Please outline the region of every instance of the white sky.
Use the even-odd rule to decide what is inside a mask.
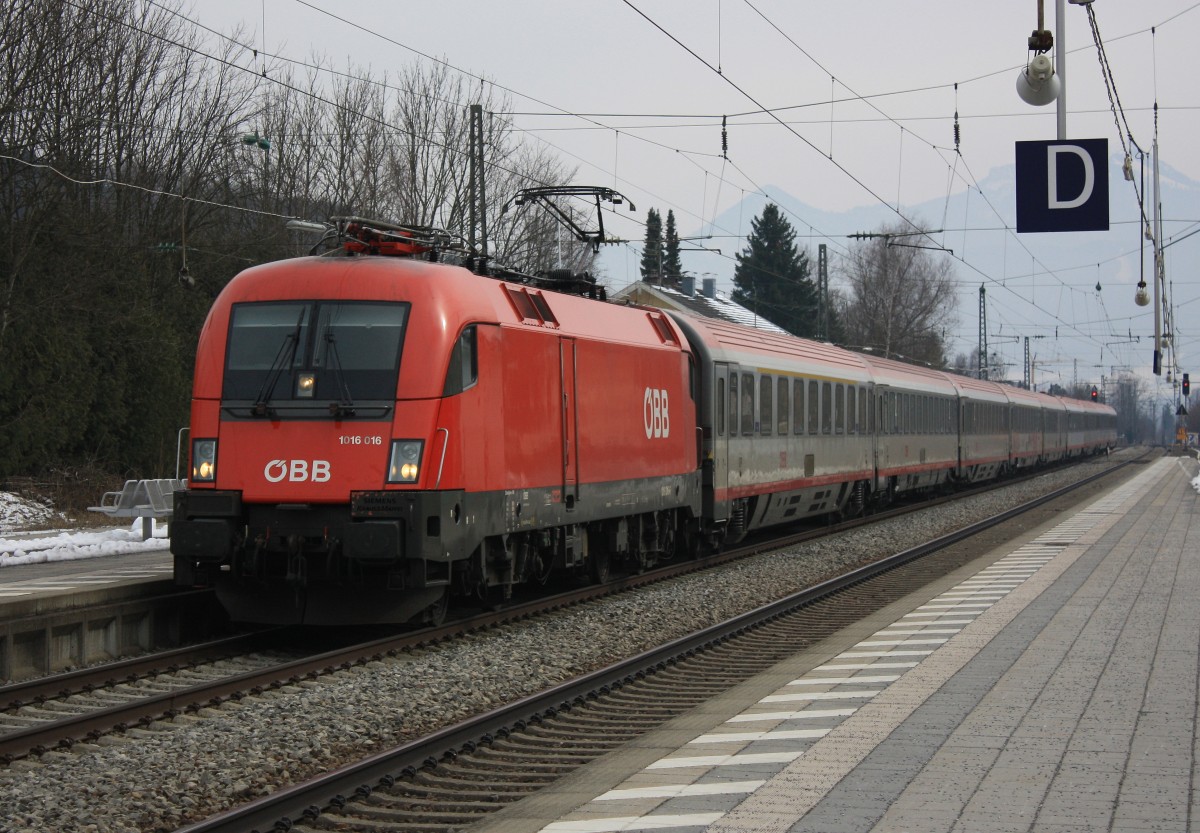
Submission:
[[[1018,70],[1028,59],[1026,40],[1037,23],[1037,0],[891,0],[542,0],[405,2],[401,0],[197,0],[188,15],[222,33],[240,27],[244,39],[290,59],[324,55],[339,69],[368,66],[377,74],[434,57],[510,90],[516,126],[578,167],[576,184],[611,185],[635,202],[639,221],[649,207],[675,210],[682,235],[694,234],[757,188],[775,187],[824,212],[888,203],[901,209],[956,193],[1013,162],[1015,141],[1056,138],[1056,105],[1036,109],[1019,100],[1013,87]],[[1093,8],[1129,128],[1143,150],[1155,141],[1154,104],[1158,103],[1157,134],[1164,164],[1200,182],[1196,137],[1200,134],[1200,3],[1195,0],[1095,0]],[[1067,4],[1067,138],[1107,138],[1114,154],[1121,146],[1084,7]],[[1183,367],[1200,365],[1200,341],[1182,325],[1200,310],[1200,256],[1200,233],[1170,251],[1168,267],[1178,297],[1177,345]],[[1138,261],[1121,266],[1129,298],[1071,312],[1083,327],[1099,315],[1118,317],[1125,332],[1138,270]],[[978,277],[966,270],[960,314],[963,344],[976,326]],[[604,258],[612,285],[636,279],[637,251],[629,247]],[[1150,349],[1145,343],[1101,356],[1102,363],[1145,365]],[[607,231],[640,242],[644,228],[626,216],[605,218]],[[1164,198],[1167,236],[1185,234],[1200,217],[1177,216]],[[1128,251],[1138,249],[1137,226],[1126,223],[1108,232]],[[1132,189],[1114,188],[1113,216],[1136,212]],[[1039,258],[1054,248],[1056,234],[1023,239]],[[781,110],[787,127],[763,115],[733,117],[759,108],[756,103]],[[728,161],[721,159],[720,116],[730,114]],[[1095,365],[1094,343],[1073,350],[1073,358]],[[953,118],[957,109],[961,127],[961,159],[954,158]],[[1055,31],[1054,0],[1046,0],[1045,27]],[[980,268],[1001,278],[1011,266],[984,263]],[[735,240],[721,244],[726,259],[742,247]],[[979,226],[997,226],[995,216],[978,218]],[[1095,284],[1094,273],[1082,272],[1081,283]]]

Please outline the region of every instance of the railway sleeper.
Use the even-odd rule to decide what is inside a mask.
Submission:
[[[554,762],[549,755],[541,761],[507,759],[500,757],[486,759],[476,754],[469,758],[459,758],[455,765],[468,770],[476,769],[482,772],[506,772],[559,775],[571,771],[587,759],[581,759],[576,756]]]
[[[533,738],[561,739],[569,743],[573,736],[571,728],[561,728],[557,725],[553,726],[541,725],[527,727],[524,731],[526,735]],[[607,734],[611,736],[621,735],[625,737],[634,737],[640,730],[633,728],[626,728],[614,723],[609,723]],[[614,738],[611,742],[614,746],[624,743],[624,739]],[[592,738],[591,741],[600,744],[605,743],[602,739]]]
[[[647,713],[636,715],[606,716],[598,715],[587,717],[573,716],[559,717],[555,724],[555,728],[578,732],[582,731],[603,734],[611,730],[614,725],[633,731],[644,731],[646,727],[656,726],[680,713],[680,710],[653,710],[647,709]]]
[[[535,757],[550,754],[559,754],[568,753],[594,757],[606,753],[611,750],[612,746],[608,744],[596,745],[585,744],[582,738],[573,743],[563,743],[551,744],[530,739],[525,739],[520,736],[511,736],[505,739],[493,741],[490,747],[481,747],[480,752],[484,749],[490,749],[500,754],[528,754]]]
[[[544,746],[536,749],[520,750],[499,749],[494,747],[481,747],[472,752],[472,757],[484,760],[511,762],[527,761],[533,764],[542,762],[548,759],[579,764],[586,763],[598,755],[607,753],[608,749],[596,750],[591,754],[586,750],[568,750],[546,749]]]
[[[653,716],[668,718],[679,712],[679,708],[693,708],[697,698],[687,698],[677,699],[667,702],[656,698],[652,700],[630,701],[619,703],[606,703],[604,708],[588,709],[575,709],[569,712],[560,712],[556,719],[560,721],[575,721],[581,723],[606,723],[614,717],[623,718],[631,717],[638,718]]]
[[[531,792],[536,790],[538,784],[550,783],[557,779],[559,775],[534,775],[520,780],[504,779],[491,777],[487,774],[457,766],[453,763],[442,763],[435,770],[419,773],[416,777],[419,782],[431,786],[438,786],[451,790],[462,786],[475,787],[485,785],[489,788],[513,792]]]
[[[367,804],[389,807],[403,807],[425,802],[442,802],[451,799],[466,803],[495,800],[512,801],[527,797],[528,790],[509,791],[492,789],[469,789],[459,786],[452,787],[428,786],[411,782],[398,782],[391,787],[374,791],[362,801]]]
[[[386,833],[427,833],[432,829],[442,828],[452,830],[462,825],[479,820],[477,815],[444,814],[426,813],[403,821],[376,819],[354,819],[337,815],[323,815],[304,825],[290,828],[293,833],[310,833],[314,831],[334,830],[343,831],[347,829],[347,824],[354,824],[351,829],[365,833],[372,831],[386,831]]]
[[[409,806],[382,806],[360,801],[346,807],[355,818],[386,820],[409,819],[416,815],[423,819],[437,818],[444,821],[453,816],[459,824],[476,821],[479,815],[492,812],[495,806],[488,799],[493,797],[481,795],[478,801],[456,801],[418,802]]]
[[[689,702],[693,703],[714,693],[718,693],[729,686],[720,678],[695,679],[687,677],[677,677],[673,680],[659,679],[639,687],[637,693],[610,696],[618,702],[635,705],[639,703],[647,707],[666,701],[671,702]],[[610,702],[607,697],[604,702]]]

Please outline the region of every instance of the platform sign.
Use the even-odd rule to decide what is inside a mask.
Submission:
[[[1016,142],[1016,198],[1017,232],[1105,231],[1109,229],[1109,195],[1107,154],[1107,139]]]

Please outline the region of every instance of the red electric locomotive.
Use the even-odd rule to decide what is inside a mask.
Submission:
[[[410,256],[419,246],[399,227],[350,219],[341,228],[346,244],[333,253],[257,266],[238,275],[218,296],[199,338],[191,418],[191,472],[187,490],[177,493],[171,536],[177,583],[212,585],[234,620],[268,623],[368,623],[437,620],[451,595],[504,596],[517,583],[543,581],[556,568],[602,578],[617,560],[642,566],[691,546],[701,508],[694,358],[673,320],[658,311],[601,303]]]

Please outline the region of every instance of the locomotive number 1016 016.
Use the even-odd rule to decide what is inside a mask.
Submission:
[[[383,444],[383,440],[382,436],[376,435],[340,435],[338,439],[339,444],[343,446],[379,446]]]

